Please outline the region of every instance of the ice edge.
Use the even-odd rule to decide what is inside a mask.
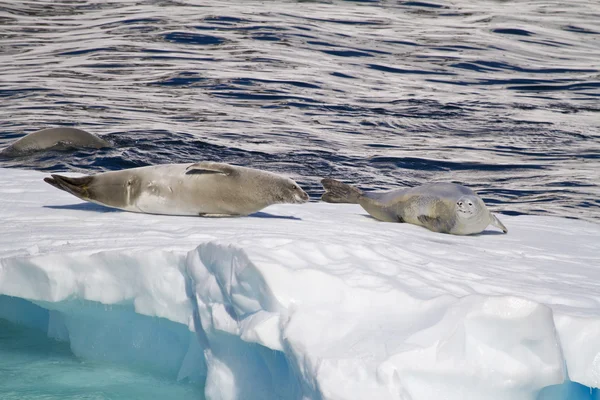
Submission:
[[[443,390],[448,398],[549,399],[559,395],[590,390],[570,383],[568,379],[590,387],[599,387],[591,364],[585,365],[585,355],[599,354],[598,339],[593,343],[585,338],[598,337],[600,318],[580,317],[554,312],[545,305],[517,296],[444,295],[423,299],[395,289],[367,290],[315,269],[295,269],[261,260],[261,254],[252,254],[235,245],[210,241],[185,254],[172,251],[104,251],[92,254],[53,254],[25,257],[10,257],[0,260],[0,293],[29,300],[49,310],[48,336],[70,341],[75,355],[92,358],[98,356],[86,350],[91,334],[89,322],[90,307],[79,300],[132,308],[137,314],[164,318],[187,326],[196,340],[178,339],[185,350],[175,361],[159,350],[151,357],[158,365],[166,362],[154,358],[163,356],[179,378],[205,382],[207,398],[237,399],[249,391],[255,394],[252,398],[360,399],[375,395],[380,399],[426,399]],[[12,310],[5,300],[0,317],[19,322],[18,307]],[[133,352],[130,358],[117,362],[138,362],[142,352]],[[87,323],[76,324],[77,317]]]

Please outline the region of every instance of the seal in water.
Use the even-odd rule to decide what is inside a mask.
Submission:
[[[467,235],[480,233],[490,224],[507,233],[507,228],[489,211],[480,197],[470,189],[461,185],[450,183],[433,183],[411,188],[399,189],[382,193],[365,193],[356,188],[333,179],[326,178],[321,183],[327,192],[321,197],[323,201],[331,203],[347,203],[360,204],[370,215],[379,220],[389,222],[404,222],[426,227],[432,231],[460,235]]]
[[[47,149],[59,146],[81,148],[89,148],[98,149],[112,146],[108,141],[104,140],[93,134],[76,128],[60,127],[54,128],[43,129],[29,134],[19,139],[0,152],[1,155],[8,156],[14,156]]]
[[[210,216],[239,216],[254,213],[270,205],[280,203],[303,203],[309,200],[308,195],[291,179],[266,171],[214,162],[202,162],[193,164],[168,164],[135,168],[118,171],[107,172],[81,177],[69,177],[53,174],[44,181],[81,199],[106,206],[130,211],[154,214]]]

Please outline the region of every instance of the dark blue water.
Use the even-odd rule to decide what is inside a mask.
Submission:
[[[101,151],[53,152],[0,161],[0,165],[49,171],[103,171],[161,163],[219,160],[291,174],[316,199],[322,192],[318,179],[329,175],[368,189],[387,189],[433,181],[454,181],[475,188],[496,212],[554,215],[600,220],[600,7],[596,0],[562,1],[284,1],[122,1],[0,2],[0,148],[24,134],[49,126],[75,126],[101,135],[117,144],[114,149]]]

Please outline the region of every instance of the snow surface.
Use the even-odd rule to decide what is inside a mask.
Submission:
[[[204,382],[207,399],[536,399],[597,398],[600,385],[600,225],[588,222],[540,216],[499,216],[510,232],[505,236],[491,228],[482,235],[465,237],[438,234],[414,225],[383,223],[368,217],[359,206],[317,203],[272,206],[247,218],[206,218],[144,215],[109,209],[77,199],[42,182],[44,173],[0,168],[0,317],[49,331],[49,336],[70,342],[73,352],[79,357],[145,365],[178,379]]]

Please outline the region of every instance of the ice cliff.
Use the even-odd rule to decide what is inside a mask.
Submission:
[[[273,206],[252,217],[211,219],[145,215],[111,210],[81,201],[42,182],[43,173],[0,168],[0,317],[44,330],[53,338],[68,341],[78,357],[147,366],[175,379],[203,382],[207,399],[401,399],[405,400],[458,399],[599,399],[600,375],[600,225],[591,222],[538,216],[501,217],[510,234],[500,235],[491,228],[479,236],[461,237],[434,233],[413,225],[375,222],[359,206],[322,204]]]

